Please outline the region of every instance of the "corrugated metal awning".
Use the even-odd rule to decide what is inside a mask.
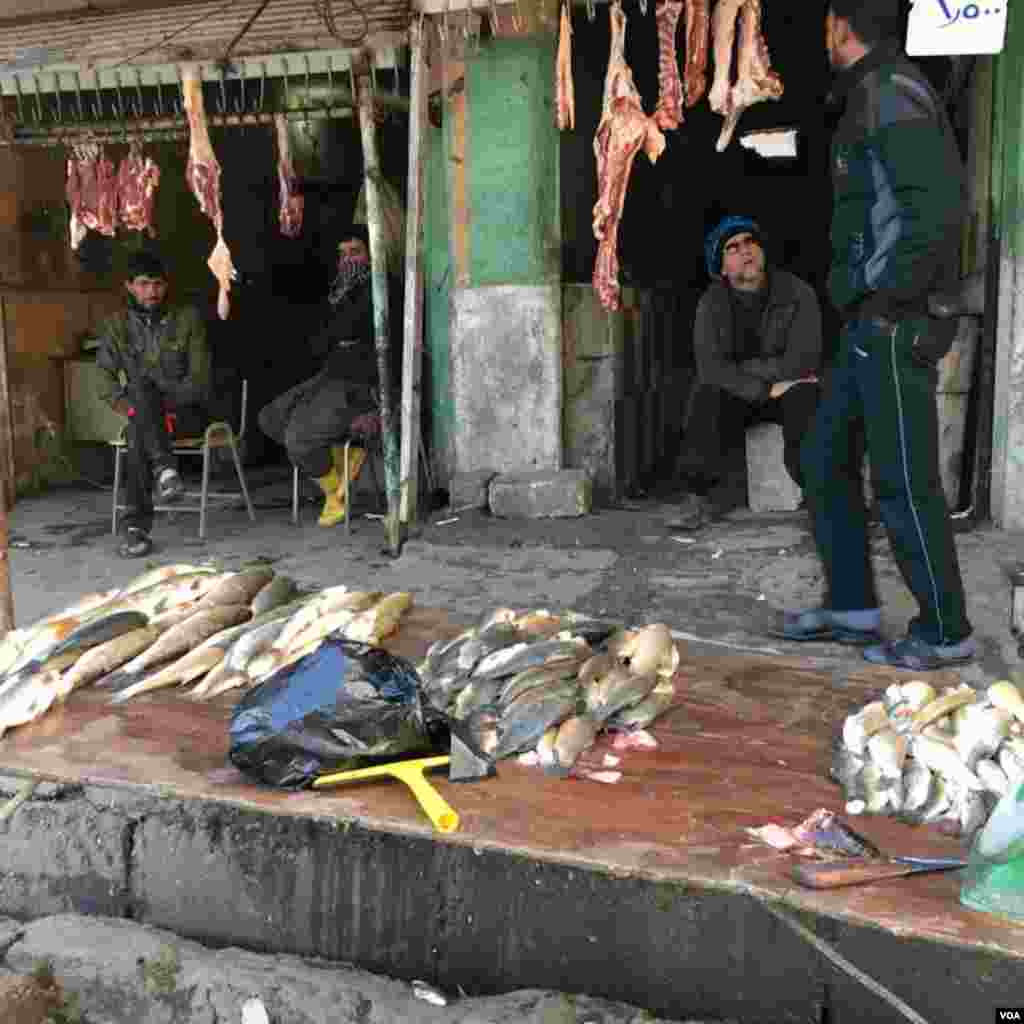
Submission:
[[[77,14],[38,22],[5,26],[0,36],[0,71],[48,69],[52,65],[74,65],[85,68],[130,64],[172,64],[187,61],[212,61],[222,58],[228,46],[255,13],[260,13],[231,50],[231,58],[322,49],[392,47],[404,40],[411,15],[410,0],[271,0],[260,12],[261,0],[212,0],[180,6],[102,14]],[[328,3],[336,36],[331,34],[321,13]]]

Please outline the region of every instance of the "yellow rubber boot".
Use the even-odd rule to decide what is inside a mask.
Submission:
[[[325,496],[325,502],[318,521],[320,526],[328,527],[333,526],[344,520],[345,514],[345,507],[344,492],[341,485],[342,481],[336,469],[332,468],[330,472],[317,480]]]
[[[350,485],[358,479],[367,458],[367,450],[356,446],[350,446],[348,456],[348,478]],[[342,479],[344,471],[344,445],[332,446],[332,455],[335,469]]]

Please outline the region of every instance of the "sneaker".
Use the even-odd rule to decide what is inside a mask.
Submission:
[[[781,627],[769,630],[769,634],[780,639],[799,642],[834,642],[851,646],[866,646],[880,644],[882,637],[878,630],[856,628],[836,619],[830,609],[818,608],[796,613],[784,613]]]
[[[870,663],[917,671],[928,671],[965,665],[973,661],[977,653],[977,644],[972,636],[956,644],[944,645],[933,645],[915,636],[908,636],[900,640],[869,647],[863,652],[864,659]]]
[[[168,467],[159,472],[157,480],[157,487],[158,499],[165,503],[174,503],[182,498],[184,491],[184,484],[176,469]]]
[[[120,533],[121,540],[118,549],[118,555],[123,558],[136,558],[143,557],[152,551],[153,543],[148,533],[140,528],[133,526],[123,527]]]
[[[693,531],[698,530],[710,523],[714,517],[711,504],[706,497],[689,492],[680,503],[677,513],[667,524],[668,529],[675,531]]]

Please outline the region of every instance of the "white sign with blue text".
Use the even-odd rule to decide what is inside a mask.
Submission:
[[[909,19],[906,51],[909,56],[992,54],[1001,52],[1005,37],[1008,0],[913,0]]]

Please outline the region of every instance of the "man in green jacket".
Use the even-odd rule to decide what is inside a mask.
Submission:
[[[145,250],[133,256],[128,269],[126,309],[109,318],[102,328],[96,363],[104,372],[108,384],[100,396],[117,412],[128,418],[125,480],[128,506],[120,527],[119,555],[128,558],[143,557],[152,550],[153,490],[155,482],[158,500],[169,503],[179,499],[184,489],[171,451],[172,435],[192,437],[202,434],[209,419],[206,410],[210,395],[211,363],[204,323],[195,307],[168,305],[168,275],[160,258]]]
[[[898,0],[832,0],[826,21],[826,48],[837,77],[835,95],[845,106],[831,150],[834,202],[829,291],[844,320],[838,357],[802,452],[806,492],[827,589],[823,607],[785,615],[780,635],[795,640],[829,640],[866,646],[865,656],[870,662],[919,671],[964,664],[976,655],[951,524],[939,474],[935,366],[951,346],[954,324],[928,319],[928,294],[952,290],[958,277],[958,254],[965,207],[963,167],[943,104],[919,69],[903,57],[897,38],[901,27]],[[859,466],[845,456],[851,431],[864,427],[874,489],[896,562],[920,609],[902,640],[880,643],[881,614],[872,572]]]
[[[708,492],[719,482],[723,453],[732,443],[742,446],[745,428],[757,422],[776,422],[783,427],[785,469],[797,485],[801,487],[800,448],[820,398],[817,377],[822,354],[821,310],[813,289],[794,275],[767,264],[762,232],[758,224],[747,216],[728,216],[708,234],[705,245],[706,266],[712,282],[698,303],[694,331],[694,348],[697,376],[686,413],[682,449],[676,467],[676,476],[688,489],[672,528],[697,529],[713,517],[715,509]]]

